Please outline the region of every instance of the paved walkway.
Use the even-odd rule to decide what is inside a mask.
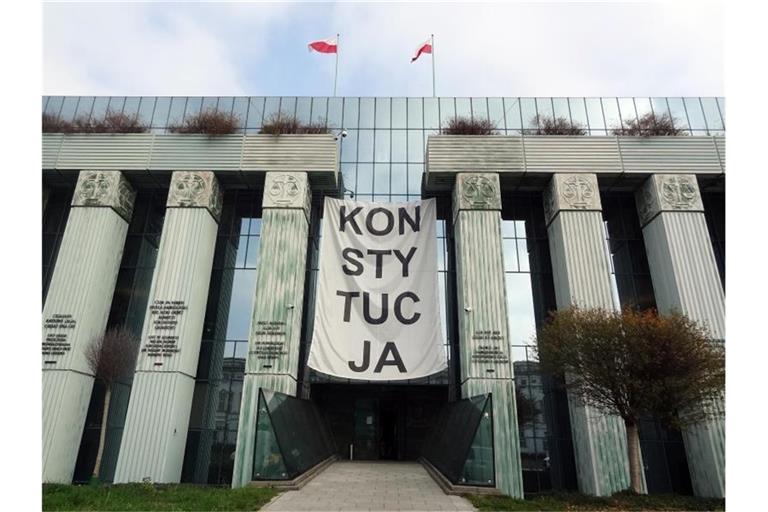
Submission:
[[[357,462],[341,461],[332,464],[298,491],[286,491],[261,510],[272,511],[381,511],[474,511],[471,503],[462,497],[446,495],[418,462]]]

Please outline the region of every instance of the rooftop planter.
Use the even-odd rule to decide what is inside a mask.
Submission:
[[[138,133],[134,134],[42,134],[43,169],[66,171],[76,171],[87,169],[139,170],[165,172],[175,170],[193,170],[232,171],[246,173],[282,171],[308,171],[314,189],[332,190],[338,187],[338,144],[332,134],[285,134],[280,136],[259,134],[249,135],[238,134],[211,136],[203,134],[167,134]]]
[[[565,172],[586,172],[615,175],[627,173],[675,172],[705,174],[720,174],[725,172],[725,138],[721,136],[648,136],[514,135],[433,135],[428,138],[426,154],[426,186],[428,190],[444,190],[452,187],[457,172],[493,172],[516,176]]]

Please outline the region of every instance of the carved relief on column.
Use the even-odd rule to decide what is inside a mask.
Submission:
[[[175,171],[172,176],[167,203],[167,208],[206,208],[218,223],[220,218],[222,206],[222,194],[214,172],[208,171]]]
[[[136,194],[132,187],[120,171],[82,170],[79,175],[72,202],[72,207],[106,207],[111,208],[129,223],[132,215],[134,201]]]
[[[658,214],[665,211],[681,211],[700,212],[704,211],[696,176],[692,174],[655,174],[650,176],[636,193],[636,202],[641,225],[644,226]]]
[[[501,210],[501,201],[499,177],[497,173],[460,173],[456,175],[456,181],[453,192],[453,213],[455,218],[459,210]]]
[[[544,207],[545,219],[547,226],[561,210],[573,211],[598,211],[602,210],[596,174],[577,174],[557,173],[552,176],[544,195]]]
[[[271,172],[266,173],[262,208],[269,208],[294,209],[304,209],[305,215],[309,216],[311,204],[311,189],[306,172],[289,172],[285,173]]]

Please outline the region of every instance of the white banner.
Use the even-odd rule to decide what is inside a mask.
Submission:
[[[313,333],[308,365],[319,372],[343,378],[370,380],[398,380],[421,378],[446,369],[446,363],[438,300],[436,257],[436,208],[434,199],[402,203],[373,203],[334,199],[325,197],[319,272]]]

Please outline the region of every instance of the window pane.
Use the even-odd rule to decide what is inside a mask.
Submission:
[[[507,130],[509,134],[512,131],[518,131],[522,129],[522,124],[520,106],[520,98],[506,97],[504,100],[505,115]]]
[[[356,194],[371,194],[373,190],[373,164],[358,164]]]
[[[373,151],[374,131],[370,129],[358,131],[358,161],[363,162],[373,162]]]
[[[390,162],[390,130],[385,130],[377,129],[375,132],[375,156],[374,161],[379,162]]]
[[[406,128],[407,124],[406,102],[405,98],[392,98],[391,102],[392,104],[392,128]]]
[[[421,190],[422,176],[424,171],[423,164],[408,164],[408,193],[410,194],[421,195]]]
[[[524,129],[536,128],[538,120],[537,115],[536,106],[535,102],[533,98],[520,98],[522,120]]]
[[[154,128],[165,128],[171,104],[171,98],[165,97],[158,97],[156,101],[153,115],[151,125]],[[96,117],[97,113],[98,98],[97,101],[94,105],[94,111],[92,115]]]
[[[424,156],[424,139],[422,130],[408,130],[408,162],[423,162]]]
[[[609,130],[620,128],[622,127],[621,119],[620,119],[617,100],[616,98],[602,98],[602,103],[606,127]]]
[[[629,121],[636,121],[637,117],[636,116],[635,106],[633,98],[619,98],[618,100],[619,104],[620,116],[623,126]]]
[[[296,116],[298,120],[302,123],[307,123],[311,121],[311,97],[303,97],[301,98],[297,98],[296,103]]]
[[[263,115],[265,103],[265,97],[251,97],[248,109],[246,128],[260,128],[262,124]]]
[[[374,193],[379,194],[390,194],[389,164],[374,164]]]
[[[186,105],[187,97],[173,97],[171,101],[170,110],[167,123],[168,126],[181,124],[183,118]]]
[[[408,194],[408,188],[407,169],[405,164],[391,164],[391,194]]]
[[[715,98],[701,98],[701,100],[706,118],[707,124],[710,130],[724,130],[724,125],[720,117],[720,113]]]
[[[66,121],[70,121],[74,118],[75,114],[78,104],[80,98],[75,96],[69,96],[64,99],[62,108],[60,114],[60,119]]]
[[[456,117],[462,117],[471,118],[471,106],[469,98],[455,98],[456,106]]]
[[[246,258],[244,267],[248,268],[256,268],[259,256],[260,236],[248,236],[248,245]]]
[[[655,115],[660,117],[665,114],[670,116],[670,114],[666,98],[662,97],[655,97],[650,99],[652,108]]]
[[[638,118],[643,116],[647,114],[652,111],[651,102],[649,98],[642,97],[634,99],[636,110]]]
[[[203,97],[201,105],[201,112],[209,109],[216,109],[218,102],[218,97]]]
[[[375,120],[376,128],[389,128],[391,123],[391,107],[389,98],[376,98],[376,118]]]
[[[440,123],[438,108],[438,98],[423,98],[424,120],[425,128],[439,129]]]
[[[602,134],[594,131],[597,130],[604,130],[605,126],[603,116],[600,99],[598,98],[585,98],[585,101],[589,124],[589,127],[593,134]]]
[[[717,101],[720,108],[720,113],[724,124],[726,120],[725,99],[718,96]]]
[[[49,98],[47,103],[45,112],[54,116],[58,116],[61,109],[63,103],[64,97],[60,96],[53,96]],[[103,98],[98,98],[103,101]]]
[[[232,97],[218,97],[215,106],[217,112],[222,113],[228,115],[232,114],[234,98]]]
[[[508,273],[506,276],[506,286],[509,317],[509,327],[510,343],[522,345],[530,344],[532,336],[534,336],[536,331],[534,309],[530,275],[527,273]]]
[[[701,106],[698,98],[685,98],[684,101],[687,114],[690,123],[690,127],[694,130],[706,130],[707,128]]]
[[[544,98],[540,97],[536,99],[536,106],[539,117],[539,119],[546,118],[550,119],[553,118],[553,112],[552,101],[550,97]]]
[[[500,133],[505,133],[504,107],[502,98],[488,98],[489,119],[494,127],[500,131]]]
[[[90,115],[91,111],[94,101],[95,97],[81,97],[74,116],[76,118],[85,118],[87,119]]]
[[[440,106],[440,110],[441,128],[445,128],[450,120],[455,117],[455,103],[453,98],[440,98],[439,101]]]
[[[199,114],[201,110],[202,106],[202,97],[189,97],[187,103],[185,111],[184,119],[188,119]]]
[[[406,130],[392,130],[391,134],[392,156],[392,162],[407,162],[407,146],[406,139],[407,137]]]
[[[232,110],[232,113],[239,121],[240,126],[245,127],[248,114],[249,98],[245,97],[239,97],[234,99]]]
[[[156,99],[155,97],[142,97],[140,101],[138,112],[138,121],[142,124],[149,126],[151,125],[153,113],[154,112]]]
[[[234,275],[227,328],[226,339],[248,339],[248,334],[255,284],[256,270],[250,270],[239,269],[234,271]]]
[[[473,119],[480,120],[488,120],[488,111],[487,102],[486,98],[472,98],[471,101],[472,115]]]
[[[517,247],[515,239],[502,239],[503,245],[504,268],[505,272],[514,272],[518,271],[517,258]]]
[[[328,98],[328,126],[332,128],[347,128],[348,126],[342,124],[343,106],[343,98],[334,97],[336,98]]]
[[[296,115],[296,97],[280,97],[280,112],[290,118]]]
[[[343,124],[344,128],[358,128],[358,98],[344,98],[344,103]]]
[[[347,131],[347,136],[341,139],[341,162],[353,162],[357,161],[357,146],[358,134],[357,130],[352,129]]]
[[[280,111],[280,97],[267,97],[265,100],[263,119],[265,122],[271,118],[276,117]]]
[[[422,98],[407,98],[408,124],[408,128],[423,128],[423,123]]]
[[[562,118],[566,119],[570,124],[571,118],[568,106],[568,102],[567,98],[553,98],[552,100],[554,108],[554,117],[558,118]]]
[[[688,122],[682,98],[668,98],[668,102],[670,110],[674,120],[675,127],[680,128],[688,129]]]
[[[341,172],[343,180],[343,186],[347,189],[354,191],[356,182],[356,165],[352,163],[341,163]]]
[[[374,102],[374,98],[361,98],[359,106],[359,128],[374,128],[374,111],[375,107]]]
[[[316,97],[312,98],[311,107],[311,111],[310,115],[311,121],[316,123],[319,122],[326,124],[327,122],[328,98],[322,97]]]

